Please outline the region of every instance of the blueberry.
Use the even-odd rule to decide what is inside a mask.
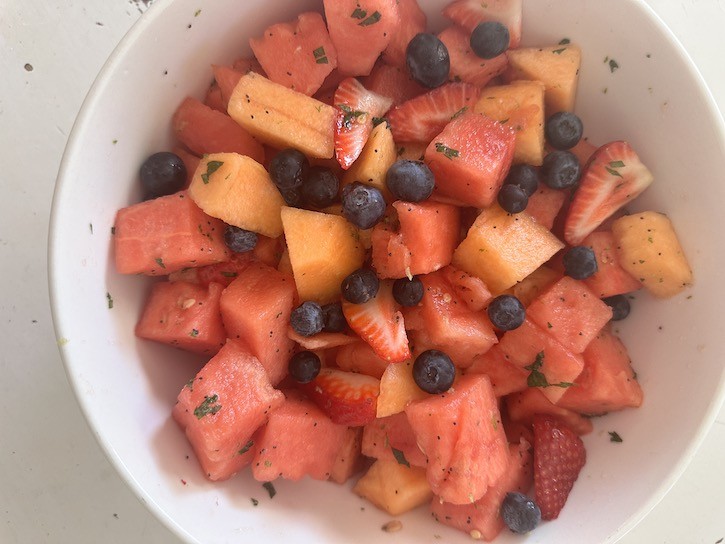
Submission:
[[[328,168],[320,166],[314,166],[309,169],[307,177],[300,189],[301,195],[305,203],[316,208],[324,208],[332,204],[337,198],[339,187],[339,181],[336,175]]]
[[[511,214],[519,213],[526,209],[528,202],[528,197],[524,189],[517,185],[509,184],[504,184],[499,191],[497,197],[498,202],[502,209]]]
[[[523,189],[527,196],[530,197],[537,191],[539,183],[539,176],[537,171],[533,166],[522,164],[512,166],[503,184],[518,186]]]
[[[501,507],[501,515],[505,523],[512,532],[520,534],[528,533],[537,527],[541,520],[541,512],[539,507],[533,500],[519,492],[508,492],[505,497]]]
[[[583,280],[591,276],[598,271],[598,267],[595,253],[590,247],[584,246],[575,246],[567,250],[563,257],[563,262],[566,275],[578,280]]]
[[[373,270],[369,268],[362,268],[353,272],[343,280],[341,286],[342,296],[348,301],[355,304],[361,304],[366,302],[373,298],[377,295],[379,288],[379,280]]]
[[[408,44],[406,52],[406,62],[412,78],[421,85],[428,88],[436,88],[448,81],[450,66],[450,57],[446,46],[436,35],[427,33],[419,33]]]
[[[379,222],[384,216],[386,204],[383,195],[377,188],[365,185],[359,182],[355,182],[344,187],[342,193],[342,213],[344,217],[354,225],[361,229],[366,229],[370,228]]]
[[[292,311],[290,319],[290,324],[295,331],[302,336],[307,337],[312,336],[322,331],[324,324],[324,317],[322,308],[318,303],[311,301],[306,301]]]
[[[140,180],[145,193],[145,197],[150,199],[172,194],[182,189],[186,182],[187,178],[187,171],[183,161],[180,157],[173,153],[169,152],[160,152],[152,155],[145,160],[140,168]]]
[[[341,305],[339,302],[335,302],[322,306],[324,320],[323,331],[328,332],[343,332],[347,327],[347,322],[343,313]]]
[[[403,160],[397,160],[388,170],[386,176],[386,185],[396,199],[412,202],[419,202],[428,198],[432,193],[435,183],[434,175],[428,166],[423,161]]]
[[[525,308],[518,298],[512,295],[500,295],[492,300],[487,309],[488,316],[494,326],[498,329],[503,331],[507,331],[515,329],[521,326],[525,320],[526,314]]]
[[[291,207],[296,207],[298,208],[302,206],[303,200],[301,192],[300,187],[294,187],[287,189],[279,189],[282,196],[286,204]]]
[[[578,116],[572,112],[562,111],[554,114],[545,121],[545,137],[550,146],[559,150],[565,150],[574,147],[580,140],[583,134],[583,126],[582,122]]]
[[[272,159],[269,166],[269,173],[272,180],[281,191],[299,187],[306,178],[309,167],[309,162],[305,155],[296,149],[289,148],[278,152]]]
[[[456,370],[452,361],[448,355],[441,351],[435,350],[427,350],[420,354],[416,359],[413,366],[413,378],[417,385],[424,391],[428,393],[437,394],[447,391],[452,385],[455,378]]]
[[[319,357],[314,353],[310,351],[302,351],[295,354],[290,360],[288,364],[288,370],[292,379],[299,383],[309,383],[317,377],[321,368],[321,362]]]
[[[486,21],[477,25],[473,31],[470,38],[470,45],[472,50],[479,58],[490,59],[503,54],[509,46],[510,37],[508,28],[499,22],[493,21]]]
[[[422,300],[424,293],[424,286],[420,279],[415,275],[412,279],[404,278],[398,279],[394,282],[392,291],[394,299],[401,305],[407,307],[412,307],[417,305]]]
[[[549,153],[544,158],[542,170],[542,178],[545,184],[553,189],[565,189],[575,186],[579,181],[581,174],[581,167],[578,158],[572,153],[568,151],[557,150]]]
[[[244,253],[253,250],[256,246],[258,239],[257,233],[236,227],[237,226],[228,225],[225,230],[224,235],[224,240],[228,248],[234,252],[239,253]]]
[[[601,300],[611,307],[613,312],[612,321],[617,321],[625,319],[629,314],[631,309],[629,301],[625,295],[615,295]]]

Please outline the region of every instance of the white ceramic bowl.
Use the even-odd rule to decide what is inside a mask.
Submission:
[[[211,79],[210,63],[226,63],[247,50],[247,38],[271,24],[322,3],[311,0],[246,1],[159,0],[123,40],[101,72],[83,106],[66,149],[55,194],[50,235],[51,292],[57,336],[67,372],[90,426],[113,464],[144,503],[181,538],[192,543],[251,542],[374,542],[392,537],[379,529],[389,517],[352,495],[348,488],[320,482],[277,482],[274,500],[246,474],[221,484],[204,480],[187,442],[169,415],[179,389],[199,365],[194,357],[134,338],[133,328],[149,286],[143,278],[117,276],[111,258],[111,229],[116,209],[138,201],[137,167],[149,153],[169,148],[171,115],[185,94],[201,96]],[[628,139],[655,175],[655,184],[637,201],[636,208],[662,210],[673,219],[695,272],[696,286],[674,299],[660,302],[638,294],[631,317],[619,326],[646,394],[643,408],[596,419],[594,433],[585,438],[589,459],[558,521],[541,525],[526,542],[615,542],[654,506],[684,469],[713,420],[723,395],[724,348],[718,303],[725,298],[722,205],[725,200],[725,187],[714,173],[725,172],[725,133],[715,105],[695,68],[673,36],[641,0],[525,0],[524,44],[553,44],[566,36],[584,48],[577,108],[592,142]],[[397,542],[468,542],[468,536],[436,524],[424,507],[402,517],[404,530],[394,536]],[[421,0],[435,29],[443,0]],[[607,432],[617,430],[625,442],[611,444]],[[612,74],[605,58],[615,58],[620,68]],[[520,541],[505,532],[499,542]],[[254,508],[249,498],[261,501]],[[114,300],[109,310],[107,294]]]

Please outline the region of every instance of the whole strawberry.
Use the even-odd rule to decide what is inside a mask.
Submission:
[[[542,519],[547,520],[556,519],[564,506],[571,490],[580,472],[586,461],[586,453],[583,442],[575,433],[559,420],[549,416],[537,415],[534,420],[533,426],[534,436],[534,481],[535,499],[541,510]]]

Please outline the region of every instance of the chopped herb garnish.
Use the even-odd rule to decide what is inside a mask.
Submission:
[[[615,431],[613,431],[608,433],[610,436],[610,441],[619,443],[623,442],[623,440],[619,434]]]
[[[252,498],[250,499],[253,506],[258,506],[259,502],[256,498]]]
[[[270,499],[272,499],[276,494],[276,490],[274,486],[271,482],[266,482],[262,484],[264,488],[268,491]]]
[[[114,145],[118,143],[118,141],[119,140],[116,139],[112,140],[112,144],[114,144]]]
[[[116,230],[115,226],[112,226],[110,230],[111,234],[111,235],[115,235],[116,231]]]
[[[207,397],[205,394],[205,399],[200,405],[195,408],[194,413],[197,419],[201,419],[205,416],[210,414],[212,415],[216,414],[220,410],[222,406],[218,404],[216,404],[218,400],[218,396],[219,395],[215,394]]]
[[[358,25],[359,26],[369,26],[376,23],[380,21],[381,17],[381,14],[377,11],[376,10],[373,14],[361,21]]]
[[[237,277],[238,274],[235,272],[226,271],[222,271],[220,272],[222,276],[230,278]]]
[[[505,118],[505,119],[499,121],[500,124],[506,124],[509,120],[509,118]]]
[[[108,292],[106,293],[107,303],[108,309],[112,309],[114,305],[114,302],[112,296]]]
[[[329,62],[327,57],[325,51],[324,47],[321,46],[313,51],[313,55],[315,59],[317,64],[328,64]]]
[[[410,465],[404,454],[404,452],[395,448],[391,448],[394,456],[395,458],[398,463],[407,467],[410,467]]]
[[[616,176],[622,178],[624,177],[616,170],[607,166],[605,168],[607,172],[614,176]]]
[[[358,7],[358,8],[355,9],[351,15],[351,18],[358,19],[363,19],[367,16],[367,11],[363,10]]]
[[[345,104],[339,104],[338,107],[344,112],[343,123],[344,127],[348,129],[352,128],[352,122],[359,117],[363,116],[368,113],[363,111],[358,110],[354,110]]]
[[[199,333],[200,332],[196,329],[192,329],[190,333],[189,334],[190,337],[194,338],[198,337]]]
[[[570,43],[570,39],[568,38],[562,38],[564,39],[560,40],[559,45],[566,45]]]
[[[619,160],[617,161],[611,161],[609,164],[610,167],[615,168],[620,168],[625,166],[625,164],[623,161]]]
[[[389,127],[389,122],[387,118],[385,117],[373,117],[372,120],[373,124],[373,128],[385,122],[388,127]]]
[[[553,54],[557,54],[559,55],[564,52],[567,48],[563,47],[565,48],[562,48],[556,49],[552,51]]]
[[[162,269],[164,269],[166,268],[164,263],[162,259],[163,258],[156,258],[155,261]]]
[[[209,176],[218,170],[224,163],[221,161],[209,161],[207,164],[207,171],[200,176],[204,184],[209,184]]]
[[[90,223],[89,224],[90,233],[93,234],[93,225],[94,224]]]
[[[613,59],[609,59],[609,63],[610,71],[613,73],[617,68],[618,70],[619,66],[617,62]]]
[[[567,382],[549,383],[546,377],[539,369],[543,366],[544,358],[544,352],[542,351],[537,354],[535,361],[530,365],[523,367],[531,372],[527,379],[527,385],[530,387],[556,387],[567,388],[575,385],[571,382]]]
[[[249,440],[242,449],[241,449],[237,452],[241,455],[249,451],[254,444],[254,442],[253,440]]]
[[[459,117],[463,114],[468,110],[468,106],[464,106],[451,116],[451,120],[453,120]]]
[[[436,151],[443,154],[446,157],[451,160],[455,157],[459,157],[459,151],[455,149],[450,148],[439,142],[435,144]]]
[[[193,392],[193,385],[195,378],[191,378],[185,385],[189,390]]]
[[[198,17],[200,14],[202,10],[201,9],[197,9],[194,14],[194,17]]]

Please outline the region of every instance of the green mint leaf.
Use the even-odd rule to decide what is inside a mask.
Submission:
[[[465,113],[468,109],[468,106],[464,106],[451,116],[451,120],[453,120],[459,117]]]
[[[385,117],[372,117],[373,127],[375,127],[385,122],[389,129],[389,122],[387,118]]]
[[[524,367],[524,369],[532,371],[538,371],[541,366],[543,365],[544,357],[544,352],[542,351],[536,355],[535,361],[531,364]]]
[[[190,337],[194,338],[198,337],[199,333],[200,332],[196,329],[192,329],[190,333],[189,334]]]
[[[619,67],[618,63],[613,59],[609,59],[609,62],[608,62],[610,69],[611,73],[614,73]]]
[[[221,161],[209,161],[207,164],[207,171],[201,175],[202,180],[204,184],[209,184],[209,177],[221,167],[224,163]]]
[[[164,263],[163,262],[162,258],[156,258],[155,261],[162,269],[165,269],[166,267]]]
[[[354,110],[349,106],[345,104],[339,104],[338,106],[344,114],[342,123],[346,129],[350,129],[354,120],[358,118],[367,114],[367,112],[358,110]]]
[[[256,498],[252,498],[250,499],[253,506],[258,506],[259,502]]]
[[[399,450],[395,448],[391,448],[394,456],[396,460],[398,463],[407,467],[411,467],[405,456],[403,451]]]
[[[619,160],[617,161],[611,161],[609,164],[610,167],[615,168],[620,168],[625,166],[625,164],[623,161]]]
[[[312,52],[317,64],[327,64],[329,63],[324,47],[320,46]]]
[[[222,271],[220,272],[222,276],[230,278],[237,277],[238,274],[235,272],[226,271]]]
[[[568,48],[564,48],[566,47],[562,48],[556,49],[552,51],[553,54],[557,54],[559,55],[567,49]]]
[[[351,18],[358,19],[363,19],[367,16],[367,11],[363,10],[358,7],[352,12],[351,17]]]
[[[610,441],[613,442],[619,443],[623,442],[623,440],[619,434],[615,431],[613,431],[608,433],[610,436]]]
[[[250,440],[237,452],[241,455],[245,454],[246,453],[252,448],[254,444],[254,440]]]
[[[198,17],[200,14],[202,10],[201,9],[197,9],[194,14],[194,17]]]
[[[357,25],[359,26],[363,26],[363,27],[372,25],[380,21],[381,17],[381,14],[377,11],[376,10],[373,14],[366,18]]]
[[[115,235],[116,231],[116,227],[114,226],[112,226],[110,230],[111,234],[111,235]]]
[[[189,380],[185,385],[189,390],[193,392],[193,385],[195,378],[193,378]]]
[[[456,157],[460,154],[458,150],[450,148],[439,142],[435,144],[436,151],[443,154],[447,158],[451,160]]]
[[[215,394],[210,396],[205,396],[204,401],[200,405],[195,408],[194,413],[197,419],[201,419],[207,415],[211,414],[212,415],[216,414],[223,406],[216,404],[218,400],[218,396],[219,395]]]
[[[274,486],[271,482],[266,482],[262,484],[264,485],[263,486],[267,491],[269,495],[270,499],[272,499],[276,494],[276,490]]]
[[[614,176],[616,176],[622,178],[624,177],[616,170],[607,166],[605,168],[607,172]]]
[[[527,379],[527,387],[548,387],[549,385],[548,381],[545,375],[537,370],[533,370],[530,374]]]
[[[559,43],[559,45],[566,45],[570,43],[570,39],[568,38],[563,38]]]

